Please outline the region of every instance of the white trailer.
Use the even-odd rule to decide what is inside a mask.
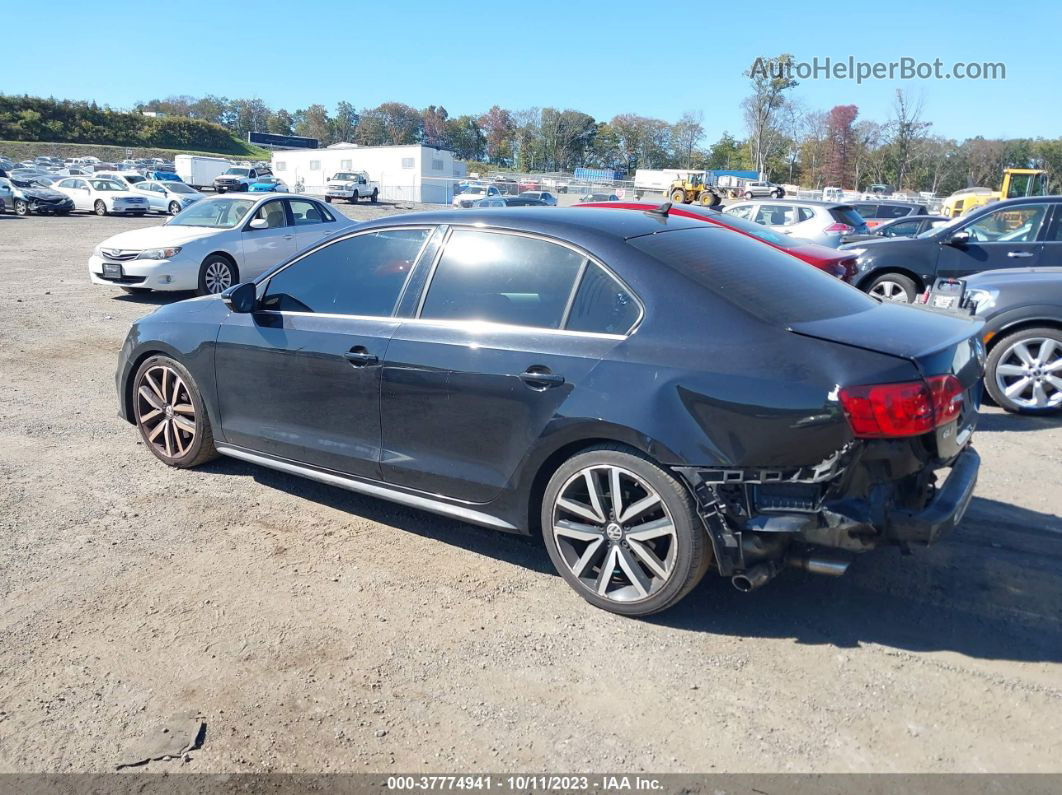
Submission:
[[[634,185],[636,197],[640,199],[644,192],[661,192],[667,194],[674,181],[683,179],[693,174],[705,174],[704,170],[688,169],[637,169],[635,173]]]
[[[204,187],[212,187],[214,179],[232,166],[232,162],[226,158],[192,155],[177,155],[174,160],[175,170],[180,179],[190,186],[198,190]]]

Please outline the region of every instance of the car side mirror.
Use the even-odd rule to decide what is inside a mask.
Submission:
[[[970,232],[964,229],[965,230],[960,230],[954,233],[947,239],[947,243],[952,246],[961,247],[966,245],[970,241],[971,237]]]
[[[256,308],[257,300],[256,285],[251,282],[244,282],[229,288],[222,293],[222,298],[231,311],[238,313],[250,313]]]
[[[262,218],[256,218],[251,220],[247,227],[250,229],[256,229],[256,230],[268,228],[268,223],[266,219]]]

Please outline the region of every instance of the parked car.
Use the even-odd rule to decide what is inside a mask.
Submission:
[[[872,230],[884,223],[894,219],[927,214],[926,204],[910,202],[894,201],[851,201],[851,205],[866,222],[868,229]]]
[[[985,323],[981,333],[988,353],[984,383],[990,395],[997,405],[1009,412],[1032,414],[1052,413],[1062,410],[1062,267],[1022,268],[980,272],[963,280],[965,291],[963,306]],[[926,292],[931,307],[935,296]]]
[[[64,194],[52,188],[37,184],[34,179],[27,179],[11,175],[7,178],[12,190],[12,208],[15,215],[24,216],[32,214],[47,215],[65,215],[70,213],[74,208],[73,202]]]
[[[818,201],[819,200],[767,200],[738,202],[724,208],[724,212],[767,226],[781,233],[798,237],[829,247],[838,247],[844,235],[865,233],[867,228],[864,220],[850,204]]]
[[[121,415],[137,426],[146,449],[168,466],[193,467],[219,454],[512,533],[542,533],[549,556],[565,581],[591,604],[623,615],[645,615],[668,608],[688,594],[711,566],[742,591],[759,587],[788,565],[839,575],[852,555],[880,546],[929,544],[958,524],[972,496],[980,461],[971,444],[982,374],[977,323],[909,307],[883,304],[744,235],[682,216],[595,209],[475,209],[391,216],[363,224],[213,299],[165,305],[133,324],[120,354],[117,381]],[[951,474],[934,486],[934,471],[946,466]]]
[[[667,209],[667,214],[701,220],[731,229],[756,239],[842,280],[848,281],[856,274],[856,258],[849,253],[778,233],[759,224],[700,205],[671,204]],[[664,207],[647,203],[625,202],[601,202],[576,205],[582,207],[612,208],[659,213]]]
[[[95,171],[93,177],[100,177],[116,181],[124,185],[127,189],[131,189],[136,184],[146,181],[145,177],[137,172],[112,170],[112,171]]]
[[[143,194],[146,198],[151,211],[175,215],[190,205],[202,198],[202,194],[180,181],[166,180],[149,180],[135,184],[133,188],[135,192]]]
[[[243,279],[252,279],[298,252],[352,226],[353,222],[329,209],[324,203],[306,197],[266,194],[261,196],[231,196],[203,198],[160,226],[122,232],[107,239],[97,246],[88,264],[90,278],[93,284],[121,287],[128,292],[196,290],[200,294],[219,293]]]
[[[481,199],[475,202],[473,207],[504,207],[537,206],[544,207],[548,205],[540,199],[531,198],[520,196],[501,196]]]
[[[249,190],[252,192],[289,192],[289,188],[283,180],[271,175],[259,177],[255,182],[251,184]]]
[[[948,224],[928,230],[913,238],[897,238],[866,240],[841,247],[857,255],[858,273],[854,284],[882,300],[910,303],[939,277],[963,278],[981,271],[1013,267],[1053,266],[1062,265],[1062,237],[1058,232],[1062,217],[1062,196],[1017,198],[993,203],[951,220]]]
[[[13,208],[14,190],[10,178],[0,175],[0,201],[2,201],[6,210]]]
[[[153,181],[161,181],[184,182],[173,170],[150,169],[144,172],[145,179]]]
[[[221,174],[214,178],[213,183],[214,190],[219,193],[230,191],[248,191],[251,185],[258,181],[262,177],[271,175],[271,171],[267,168],[260,168],[237,166],[228,168]]]
[[[71,199],[76,210],[89,211],[99,216],[118,214],[142,216],[150,210],[147,197],[123,184],[113,179],[96,177],[69,177],[56,182],[55,189]]]
[[[612,193],[590,193],[582,196],[579,198],[580,203],[614,202],[619,200],[618,194]]]
[[[771,197],[779,199],[785,196],[785,191],[782,186],[766,181],[753,181],[744,183],[738,191],[745,199],[750,199],[760,197]]]
[[[557,199],[554,195],[547,191],[524,191],[518,194],[518,197],[522,198],[539,200],[548,206],[557,206]]]
[[[356,171],[352,172],[339,172],[335,174],[326,182],[326,201],[330,202],[334,199],[344,199],[352,203],[357,203],[360,198],[367,198],[373,203],[378,202],[379,192],[379,185],[369,177],[368,173],[364,171]]]
[[[948,217],[937,215],[919,215],[897,218],[880,224],[872,230],[864,234],[853,234],[845,235],[842,239],[842,243],[850,243],[883,238],[902,237],[913,237],[925,231],[944,225],[950,221]]]
[[[452,200],[452,206],[456,207],[469,208],[475,205],[477,201],[486,198],[500,197],[502,195],[498,188],[492,185],[487,186],[481,185],[470,185],[461,192],[455,195]]]

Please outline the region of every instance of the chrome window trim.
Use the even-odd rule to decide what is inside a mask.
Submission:
[[[625,333],[619,335],[590,332],[569,332],[574,334],[623,339],[634,333],[644,318],[645,312],[644,304],[640,298],[619,275],[591,254],[575,244],[540,233],[502,228],[487,228],[480,224],[451,224],[423,288],[415,317],[410,320],[432,320],[422,318],[424,303],[429,292],[439,264],[454,231],[458,230],[520,236],[539,240],[566,248],[584,258],[584,262],[575,280],[565,313],[562,319],[562,328],[554,329],[537,326],[526,326],[488,321],[478,321],[462,320],[451,322],[466,323],[489,323],[499,326],[548,332],[568,332],[563,326],[567,321],[567,309],[573,300],[584,277],[587,261],[600,267],[629,293],[637,304],[639,311],[638,316]]]

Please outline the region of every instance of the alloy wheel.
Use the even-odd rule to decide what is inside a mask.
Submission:
[[[228,264],[220,260],[214,260],[209,263],[204,272],[204,282],[208,293],[217,294],[222,292],[231,286],[233,277],[231,269]]]
[[[167,458],[178,458],[186,455],[195,441],[196,433],[196,413],[188,388],[179,374],[173,369],[164,365],[157,365],[144,372],[137,387],[136,402],[136,416],[145,438],[155,449],[157,453]]]
[[[677,533],[670,512],[658,493],[644,480],[628,470],[615,465],[597,465],[584,468],[568,479],[558,493],[552,512],[552,536],[565,564],[583,587],[600,597],[617,602],[637,602],[655,594],[668,582],[674,571],[678,548]]]
[[[896,282],[889,280],[883,280],[876,283],[870,291],[870,294],[884,301],[900,303],[909,303],[909,298],[906,291],[902,285]]]
[[[994,377],[998,390],[1017,406],[1033,409],[1044,409],[1062,406],[1062,346],[1056,340],[1045,337],[1031,337],[1014,342],[1002,355],[995,369]]]

